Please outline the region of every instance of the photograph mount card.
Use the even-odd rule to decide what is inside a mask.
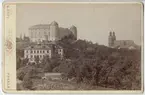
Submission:
[[[100,3],[95,2],[93,3],[86,2],[78,3],[55,3],[51,2],[41,3],[42,2],[36,3],[37,2],[20,3],[14,2],[16,3],[4,3],[3,6],[3,39],[4,43],[3,48],[3,91],[11,93],[11,92],[18,93],[63,93],[67,92],[78,93],[102,93],[106,92],[111,93],[141,93],[143,90],[143,4],[139,2],[121,3],[106,3],[108,2]]]

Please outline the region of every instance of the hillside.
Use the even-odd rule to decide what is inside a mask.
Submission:
[[[38,64],[33,67],[41,69],[41,73],[56,72],[61,73],[63,74],[63,78],[67,80],[71,80],[76,84],[82,84],[91,85],[92,87],[99,86],[99,87],[126,90],[131,90],[135,89],[136,90],[141,89],[141,52],[142,51],[138,50],[118,49],[110,48],[106,46],[96,44],[92,44],[94,43],[83,40],[74,40],[72,36],[68,36],[70,37],[66,37],[56,43],[60,45],[64,48],[64,58],[60,60],[56,57],[52,58],[53,59],[44,58],[42,64]],[[16,62],[24,64],[22,66],[24,67],[25,62],[23,61],[20,62],[19,60]],[[18,67],[18,73],[21,69],[22,72],[22,67]],[[36,75],[38,74],[35,71]],[[30,77],[30,76],[28,78],[32,79]]]

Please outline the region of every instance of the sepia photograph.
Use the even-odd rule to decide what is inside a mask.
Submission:
[[[143,42],[142,37],[142,19],[143,5],[140,3],[49,3],[17,3],[16,6],[16,87],[17,91],[29,91],[33,90],[40,91],[60,90],[65,91],[67,90],[72,91],[93,91],[132,90],[141,90],[143,85],[142,80],[142,56],[141,54]]]

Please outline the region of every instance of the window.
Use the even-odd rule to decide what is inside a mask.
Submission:
[[[26,50],[26,53],[28,53],[28,50]]]
[[[44,49],[43,52],[44,53],[45,53]]]
[[[31,55],[31,58],[33,58],[33,55]]]
[[[49,53],[49,50],[47,50],[47,53]]]
[[[39,53],[39,50],[36,52]]]
[[[32,53],[33,53],[32,49],[31,52]]]
[[[35,53],[36,53],[35,49],[34,52]]]
[[[58,52],[61,52],[61,49],[59,49]]]
[[[124,45],[126,45],[126,42],[124,40]]]

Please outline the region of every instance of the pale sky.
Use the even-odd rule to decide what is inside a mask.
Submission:
[[[20,36],[20,34],[24,34],[28,36],[28,28],[33,25],[40,24],[48,24],[54,21],[58,22],[59,26],[61,27],[68,28],[73,25],[77,26],[78,39],[85,39],[90,41],[100,43],[98,44],[108,45],[108,39],[109,31],[113,30],[116,34],[117,41],[118,40],[133,40],[135,43],[140,45],[141,43],[140,38],[141,40],[141,13],[142,9],[141,4],[137,3],[139,4],[18,4],[17,7],[17,36]]]

